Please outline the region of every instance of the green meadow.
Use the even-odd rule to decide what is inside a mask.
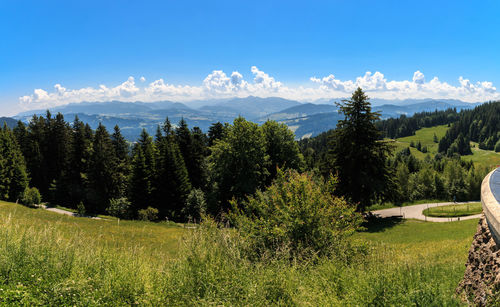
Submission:
[[[462,304],[453,293],[464,272],[464,265],[478,220],[444,223],[428,223],[410,220],[405,221],[394,219],[366,222],[364,230],[355,234],[353,240],[361,249],[360,254],[346,262],[341,257],[328,259],[321,258],[312,263],[298,263],[278,258],[257,261],[248,259],[241,248],[242,240],[236,230],[216,227],[211,221],[194,228],[186,228],[173,224],[79,218],[60,215],[40,209],[32,209],[15,204],[0,201],[0,305],[42,305],[87,306],[92,305],[191,306],[195,305],[246,306],[292,305],[371,306],[401,305],[428,306],[457,306]]]
[[[473,215],[478,214],[482,212],[482,207],[481,203],[477,202],[478,203],[471,203],[463,204],[451,205],[436,207],[432,207],[424,210],[422,213],[427,216],[434,217],[459,217]]]

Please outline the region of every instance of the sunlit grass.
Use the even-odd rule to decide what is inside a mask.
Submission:
[[[465,204],[449,205],[446,206],[432,207],[424,210],[422,213],[427,216],[434,217],[459,217],[473,215],[478,214],[482,212],[482,207],[481,203],[469,203]]]
[[[0,305],[74,305],[78,306],[101,305],[158,305],[179,306],[208,305],[241,305],[264,306],[277,305],[338,306],[409,305],[460,305],[453,291],[463,275],[467,254],[478,220],[447,223],[427,223],[416,221],[387,220],[370,222],[365,230],[354,235],[353,240],[368,245],[367,255],[360,255],[348,263],[332,258],[325,258],[315,263],[291,263],[286,258],[263,262],[249,260],[240,246],[244,243],[236,231],[211,227],[188,229],[162,223],[93,220],[60,215],[39,209],[31,209],[15,204],[0,202]]]

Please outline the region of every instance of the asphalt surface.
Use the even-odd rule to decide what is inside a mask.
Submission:
[[[436,203],[422,204],[403,207],[398,207],[373,211],[371,213],[380,217],[395,217],[399,216],[405,219],[414,219],[432,222],[448,222],[461,220],[476,219],[481,217],[483,213],[474,215],[462,217],[454,218],[427,217],[422,214],[422,211],[428,208],[455,204],[459,204],[474,203],[472,202],[449,202],[445,203]]]

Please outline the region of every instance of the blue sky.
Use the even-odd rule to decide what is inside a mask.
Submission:
[[[253,94],[261,96],[280,96],[302,100],[341,96],[351,90],[353,86],[362,85],[375,97],[388,98],[428,97],[441,98],[462,98],[469,101],[497,98],[496,86],[500,85],[499,67],[500,23],[498,16],[500,5],[497,1],[221,1],[17,1],[0,0],[0,115],[11,115],[25,108],[45,107],[83,100],[100,100],[113,99],[149,101],[167,99],[178,100],[201,99]]]

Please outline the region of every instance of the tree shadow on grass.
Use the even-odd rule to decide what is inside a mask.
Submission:
[[[373,214],[365,215],[365,221],[362,225],[364,228],[363,232],[373,233],[380,232],[384,231],[402,223],[404,219],[400,216],[385,217],[385,218],[378,215]]]

